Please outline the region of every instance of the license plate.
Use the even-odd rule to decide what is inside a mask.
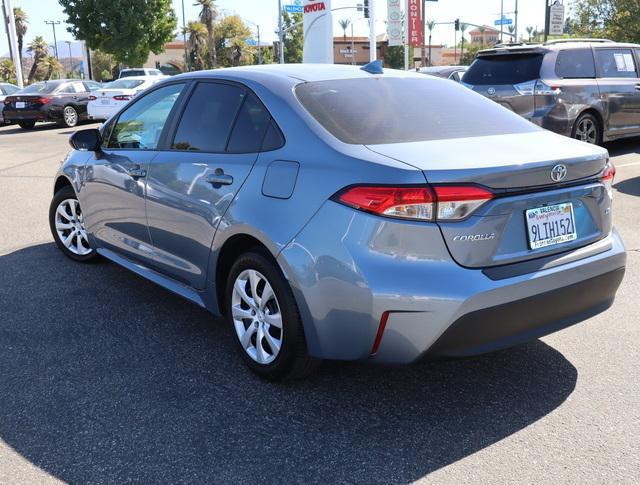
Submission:
[[[101,99],[101,104],[104,105],[109,105],[110,103],[110,99],[108,98],[105,98]]]
[[[17,102],[15,103],[16,107],[16,108],[20,109],[21,108],[25,108],[26,105],[25,102]]]
[[[575,240],[577,237],[572,203],[562,203],[554,205],[536,208],[525,211],[525,217],[527,222],[529,245],[530,249],[537,249]]]

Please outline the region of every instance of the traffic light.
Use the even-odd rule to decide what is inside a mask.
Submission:
[[[455,29],[455,31],[459,31],[460,29],[460,20],[458,19],[456,19],[454,23]]]
[[[364,0],[364,18],[369,18],[369,0]]]

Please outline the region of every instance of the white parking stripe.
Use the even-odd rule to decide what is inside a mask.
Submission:
[[[635,161],[637,162],[633,162],[621,164],[617,164],[615,165],[616,169],[624,167],[631,166],[640,165],[640,161]]]

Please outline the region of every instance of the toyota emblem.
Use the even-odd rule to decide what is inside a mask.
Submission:
[[[496,91],[495,92],[495,88],[491,87],[487,89],[487,93],[490,95],[494,95]]]
[[[552,168],[551,173],[551,179],[556,182],[560,182],[561,181],[566,177],[567,173],[567,168],[565,165],[561,164],[557,164]]]

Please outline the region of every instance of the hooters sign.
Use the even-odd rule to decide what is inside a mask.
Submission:
[[[327,63],[331,64],[334,62],[333,39],[333,30],[331,8],[331,0],[305,0],[303,6],[303,33],[304,37],[303,52],[303,63]]]
[[[408,32],[408,44],[412,46],[423,46],[422,18],[421,5],[421,0],[407,0],[407,7],[406,12]]]

